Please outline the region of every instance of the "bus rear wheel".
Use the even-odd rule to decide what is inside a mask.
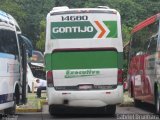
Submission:
[[[60,114],[60,112],[58,112],[57,107],[54,105],[49,105],[49,112],[51,116],[56,116]]]
[[[31,90],[29,84],[28,87],[28,93],[31,93]]]
[[[134,99],[134,105],[135,107],[139,107],[141,103],[141,100]]]
[[[109,105],[107,106],[106,107],[105,112],[106,114],[114,116],[116,112],[116,105]]]
[[[160,100],[158,90],[156,90],[156,92],[155,96],[156,94],[155,99],[155,110],[156,114],[160,116]]]

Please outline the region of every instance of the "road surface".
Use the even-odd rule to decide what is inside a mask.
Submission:
[[[139,107],[121,107],[117,106],[117,108],[116,115],[114,116],[103,115],[97,114],[90,115],[88,114],[70,115],[56,116],[50,116],[48,112],[48,106],[46,105],[43,106],[43,108],[42,112],[30,113],[18,113],[17,115],[13,116],[7,116],[2,118],[2,120],[131,120],[135,119],[140,120],[140,119],[147,120],[153,120],[159,119],[158,116],[153,113],[154,109],[155,108],[151,105],[144,103]]]

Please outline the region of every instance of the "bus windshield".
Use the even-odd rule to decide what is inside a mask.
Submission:
[[[29,57],[28,64],[34,77],[42,79],[45,79],[45,75],[44,64],[44,58],[43,54],[39,51],[35,51],[35,49],[32,53],[32,57],[30,59]]]
[[[42,53],[38,51],[33,51],[32,56],[29,61],[32,63],[44,63],[44,57]]]
[[[117,63],[117,52],[115,51],[106,51],[108,50],[101,51],[93,50],[91,51],[74,51],[54,52],[51,56],[51,60],[54,60],[54,62],[52,62],[52,67],[57,70],[60,69],[86,69],[90,68],[94,69],[99,68],[116,68],[118,66]],[[101,61],[102,62],[97,62],[97,61]],[[66,59],[63,59],[64,58]]]

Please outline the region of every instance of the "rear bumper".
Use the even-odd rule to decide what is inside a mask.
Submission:
[[[53,87],[49,87],[47,88],[48,100],[48,104],[51,105],[63,105],[77,107],[102,107],[108,105],[112,105],[120,103],[123,101],[123,86],[121,85],[122,86],[117,86],[117,88],[112,90],[104,90],[86,91],[56,91]]]

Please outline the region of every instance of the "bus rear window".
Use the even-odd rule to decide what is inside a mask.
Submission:
[[[62,51],[58,51],[60,52],[56,52],[52,53],[51,58],[51,65],[53,70],[66,69],[87,69],[106,68],[117,68],[118,66],[117,59],[117,52],[115,51],[68,51],[66,52]]]

